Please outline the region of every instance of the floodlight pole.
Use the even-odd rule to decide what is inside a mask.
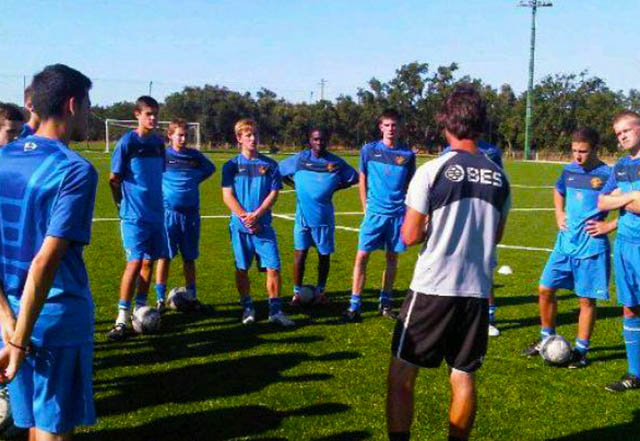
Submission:
[[[535,38],[536,27],[535,22],[537,10],[538,7],[549,7],[553,6],[551,2],[532,0],[521,0],[518,6],[530,7],[532,12],[531,19],[530,55],[529,64],[529,71],[528,86],[526,104],[525,129],[524,158],[525,160],[529,159],[530,148],[531,144],[531,122],[533,110],[532,109],[532,101],[534,70]]]

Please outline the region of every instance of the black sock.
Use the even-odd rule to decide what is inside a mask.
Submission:
[[[468,441],[468,438],[461,438],[455,437],[450,435],[448,438],[448,441]]]
[[[388,432],[389,440],[390,441],[409,441],[410,439],[410,432]]]

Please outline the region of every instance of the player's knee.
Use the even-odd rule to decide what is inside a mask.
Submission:
[[[555,290],[544,286],[540,285],[538,289],[539,296],[542,297],[546,298],[548,300],[555,300]]]
[[[579,300],[579,304],[581,309],[591,309],[595,308],[596,304],[596,300],[591,298],[581,297]]]
[[[367,263],[370,255],[370,253],[366,251],[358,250],[355,260],[356,261],[356,265],[363,265]]]
[[[391,265],[396,265],[398,260],[398,254],[394,252],[387,251],[386,256],[386,262]]]

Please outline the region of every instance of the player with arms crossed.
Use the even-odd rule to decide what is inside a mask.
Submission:
[[[640,213],[640,114],[630,111],[622,111],[613,118],[613,128],[619,143],[628,154],[616,163],[611,174],[602,191],[598,201],[598,208],[602,210],[612,210],[619,209],[618,228],[614,249],[614,259],[617,300],[623,307],[623,335],[626,347],[628,370],[620,380],[612,383],[606,387],[608,391],[617,392],[640,388]]]
[[[315,290],[314,303],[328,303],[325,289],[330,267],[330,256],[334,251],[335,216],[332,198],[335,192],[355,184],[358,180],[358,172],[341,158],[327,151],[328,136],[324,129],[312,128],[309,132],[309,148],[280,162],[279,169],[284,181],[293,185],[296,190],[296,213],[294,229],[294,263],[293,267],[294,283],[292,304],[296,305],[300,303],[299,294],[302,288],[307,255],[310,247],[315,246],[318,253],[318,280]]]
[[[9,382],[10,398],[15,426],[29,428],[29,440],[70,440],[75,426],[95,424],[95,414],[92,389],[94,306],[82,254],[84,246],[89,244],[98,175],[90,163],[68,148],[68,141],[87,139],[90,79],[65,65],[58,64],[47,67],[33,78],[33,104],[43,121],[35,135],[14,142],[0,149],[0,185],[4,205],[0,217],[0,318],[4,346],[0,352],[0,380]]]
[[[156,100],[148,96],[141,96],[136,102],[134,115],[138,122],[137,128],[126,133],[119,141],[112,156],[109,182],[113,199],[119,210],[122,239],[127,261],[121,280],[118,313],[114,327],[108,333],[108,338],[113,341],[122,341],[130,335],[131,305],[137,280],[136,307],[146,306],[153,261],[162,256],[166,247],[166,238],[164,228],[164,210],[162,192],[162,179],[165,168],[165,148],[163,139],[154,133],[159,106]]]
[[[171,144],[166,150],[165,172],[163,176],[164,222],[167,241],[166,257],[159,259],[156,274],[157,309],[161,312],[165,307],[166,287],[171,260],[180,252],[182,256],[187,295],[191,301],[189,309],[200,310],[204,307],[197,299],[196,286],[196,268],[195,261],[199,254],[200,224],[200,200],[199,185],[216,171],[214,164],[198,150],[186,147],[187,135],[187,122],[183,119],[173,119],[169,125],[167,133]]]
[[[29,120],[22,126],[22,130],[20,131],[19,138],[23,138],[31,135],[35,133],[39,126],[40,122],[40,118],[34,110],[33,101],[33,89],[31,85],[24,90],[25,107],[29,114]]]
[[[452,389],[449,416],[449,441],[468,440],[476,412],[475,371],[481,367],[488,343],[488,299],[492,286],[492,263],[496,245],[501,239],[510,205],[510,190],[506,176],[502,169],[484,156],[477,154],[476,142],[484,125],[486,112],[485,102],[471,85],[458,85],[446,99],[438,119],[452,148],[450,152],[421,166],[410,184],[406,197],[407,211],[402,227],[402,237],[406,244],[413,245],[424,242],[417,261],[409,292],[402,306],[393,337],[388,380],[387,415],[390,441],[409,441],[413,414],[413,393],[419,368],[436,368],[445,360],[451,369],[450,380]]]
[[[252,119],[242,119],[235,124],[234,131],[240,147],[240,154],[225,163],[222,172],[222,188],[223,200],[232,213],[229,227],[236,268],[236,285],[241,298],[242,314],[241,320],[243,324],[255,323],[255,311],[250,292],[250,282],[247,273],[256,254],[261,268],[266,268],[267,277],[266,284],[269,300],[269,322],[284,326],[293,326],[294,322],[282,312],[280,266],[281,266],[275,231],[271,224],[272,218],[271,209],[276,200],[282,184],[277,162],[270,158],[259,153],[258,148],[258,124]]]
[[[611,173],[611,168],[597,157],[599,138],[597,131],[590,128],[579,128],[573,132],[571,146],[573,162],[565,166],[556,183],[553,193],[556,220],[558,228],[556,243],[544,269],[539,283],[540,339],[525,350],[525,355],[538,356],[543,340],[555,334],[557,307],[556,291],[560,288],[574,290],[579,298],[580,309],[575,347],[568,364],[568,368],[581,368],[587,365],[587,355],[596,319],[596,301],[609,299],[608,289],[610,273],[610,246],[607,234],[616,228],[617,220],[606,222],[607,213],[598,209],[598,196]]]
[[[383,274],[379,302],[379,312],[384,316],[393,317],[392,306],[392,292],[397,270],[398,253],[406,251],[406,245],[401,241],[400,230],[405,212],[404,199],[408,185],[415,171],[415,154],[407,147],[397,142],[397,134],[400,117],[396,110],[388,109],[383,112],[378,119],[378,127],[382,135],[382,140],[364,145],[361,151],[359,182],[360,199],[365,215],[360,228],[358,249],[356,255],[353,273],[352,293],[349,307],[344,316],[347,322],[357,321],[360,317],[361,297],[366,281],[366,268],[371,252],[378,250],[386,250],[386,266]]]
[[[4,146],[19,137],[23,127],[25,118],[19,107],[10,103],[0,103],[0,147]]]

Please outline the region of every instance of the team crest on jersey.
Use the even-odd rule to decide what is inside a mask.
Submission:
[[[36,149],[37,148],[37,144],[33,142],[28,142],[24,144],[23,150],[26,151],[31,151]]]
[[[258,169],[259,174],[263,175],[266,174],[267,170],[267,167],[265,166],[259,166]]]
[[[336,163],[328,162],[327,165],[327,170],[330,172],[336,169],[337,168],[337,164]]]
[[[595,177],[591,179],[590,182],[592,188],[598,190],[602,188],[603,184],[603,180],[597,177]]]
[[[457,164],[453,164],[448,167],[444,174],[446,178],[453,182],[460,182],[465,178],[465,173],[463,167]]]
[[[407,159],[402,156],[397,156],[395,159],[395,161],[397,165],[401,165],[405,163],[406,160]]]

